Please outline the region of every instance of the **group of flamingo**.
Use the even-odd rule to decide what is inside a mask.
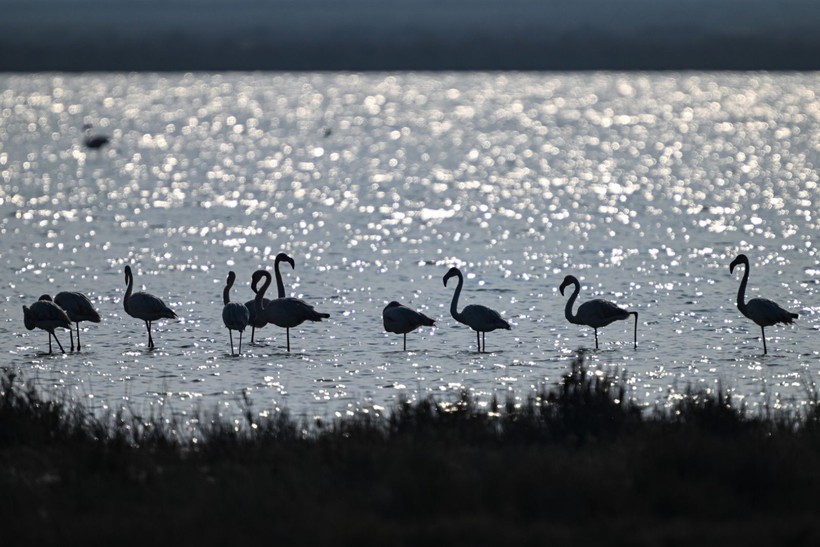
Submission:
[[[274,260],[274,270],[277,287],[277,299],[266,299],[265,295],[272,282],[272,275],[266,270],[255,270],[251,279],[255,297],[244,304],[230,301],[230,291],[236,279],[235,271],[229,272],[223,292],[223,321],[228,330],[232,356],[241,354],[242,334],[249,325],[252,330],[250,343],[254,343],[255,330],[270,323],[286,330],[288,352],[290,352],[290,330],[306,321],[320,321],[331,316],[326,313],[320,313],[303,300],[286,296],[280,268],[280,262],[286,262],[295,269],[295,261],[285,253],[279,253]],[[79,323],[83,321],[100,322],[100,316],[86,296],[77,292],[59,292],[54,299],[46,294],[29,307],[23,306],[25,327],[29,330],[39,328],[49,333],[49,354],[52,353],[51,337],[55,340],[63,353],[66,353],[53,331],[57,328],[67,328],[71,333],[71,351],[74,351],[72,323],[77,325],[77,351],[81,350]],[[565,306],[565,317],[570,323],[592,327],[594,331],[596,350],[598,346],[598,329],[633,315],[635,319],[633,335],[633,347],[637,347],[638,312],[626,310],[607,300],[595,299],[582,303],[574,314],[573,307],[580,292],[580,283],[573,275],[567,275],[559,287],[562,297],[567,286],[575,287]],[[443,277],[444,287],[455,276],[458,282],[449,308],[453,319],[475,330],[478,352],[486,351],[485,333],[500,329],[511,329],[510,324],[496,311],[483,305],[471,304],[458,311],[458,302],[464,283],[463,273],[454,266]],[[767,350],[764,328],[780,323],[789,324],[798,318],[797,314],[787,311],[771,300],[760,298],[745,301],[745,292],[749,276],[749,258],[741,253],[730,263],[730,274],[737,266],[744,265],[744,272],[737,296],[737,306],[742,314],[760,326],[765,355]],[[164,318],[172,319],[178,316],[160,298],[143,291],[133,292],[133,275],[129,265],[124,268],[126,289],[122,304],[127,314],[145,322],[148,335],[148,350],[155,347],[152,337],[152,322]],[[407,348],[406,335],[422,326],[435,326],[435,319],[392,300],[383,310],[383,323],[385,331],[403,335],[403,350]],[[239,353],[234,353],[232,331],[239,331]]]

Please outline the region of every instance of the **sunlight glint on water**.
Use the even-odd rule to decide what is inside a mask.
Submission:
[[[3,314],[0,343],[6,362],[45,387],[58,387],[94,406],[188,413],[197,408],[234,414],[244,389],[258,409],[287,408],[298,414],[326,417],[431,394],[445,398],[466,390],[485,401],[491,396],[524,398],[542,383],[557,381],[577,347],[594,347],[592,330],[567,323],[558,287],[567,273],[582,280],[581,301],[601,296],[640,313],[637,352],[631,347],[631,322],[619,322],[602,329],[593,364],[624,368],[637,398],[651,405],[688,386],[723,387],[750,404],[801,404],[820,363],[820,266],[817,253],[820,140],[820,78],[815,74],[577,74],[235,75],[52,75],[0,76],[0,151]],[[280,250],[294,257],[297,268],[284,270],[287,290],[333,316],[327,322],[306,324],[291,332],[292,355],[284,352],[284,332],[269,325],[256,333],[268,345],[250,348],[246,331],[241,358],[230,358],[227,333],[221,322],[221,292],[228,270],[237,271],[234,300],[250,300],[250,275],[256,268],[270,268]],[[104,320],[84,330],[81,355],[43,357],[48,335],[24,330],[21,306],[59,290],[79,290],[91,296]],[[748,253],[752,266],[748,297],[764,296],[801,315],[795,326],[767,328],[770,355],[763,357],[758,327],[741,316],[734,305],[740,274],[730,275],[728,265],[738,252]],[[475,334],[448,316],[452,287],[442,287],[442,275],[454,264],[466,273],[461,305],[481,303],[499,310],[514,330],[488,333],[486,356],[475,353]],[[182,318],[155,326],[156,351],[147,353],[145,327],[122,310],[124,264],[134,267],[136,285],[163,298]],[[408,353],[401,352],[401,338],[382,331],[381,308],[394,298],[438,319],[438,327],[408,334]],[[113,149],[96,152],[82,148],[82,127],[87,121],[113,138]]]

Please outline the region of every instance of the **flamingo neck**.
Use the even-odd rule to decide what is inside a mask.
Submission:
[[[567,320],[571,323],[576,324],[580,323],[576,315],[573,315],[573,307],[576,300],[579,294],[580,290],[580,284],[576,281],[572,284],[574,285],[574,289],[572,294],[568,300],[565,307],[565,316]]]
[[[232,283],[228,282],[230,283],[226,283],[226,285],[223,290],[223,304],[226,305],[230,303],[230,292],[232,285]]]
[[[265,293],[271,284],[272,280],[270,273],[264,271],[263,274],[265,281],[261,288],[257,292],[254,300],[256,313],[259,314],[263,311],[264,307],[263,297]]]
[[[742,311],[746,309],[745,297],[745,293],[749,276],[749,264],[745,262],[744,267],[744,272],[739,288],[737,296],[737,305],[738,309]]]
[[[123,305],[126,312],[128,312],[130,298],[132,294],[133,286],[133,275],[129,270],[126,274],[126,278],[127,286],[125,294],[123,300]]]
[[[463,276],[459,271],[457,274],[458,282],[452,299],[450,308],[450,312],[453,318],[460,320],[461,318],[461,314],[458,310],[458,302],[463,286],[464,281]]]
[[[276,281],[278,298],[285,298],[285,291],[282,277],[280,271],[280,264],[281,260],[277,257],[274,264],[275,277]]]

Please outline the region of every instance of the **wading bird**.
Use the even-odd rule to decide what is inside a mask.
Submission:
[[[577,314],[573,315],[572,308],[580,290],[580,283],[573,275],[567,275],[560,286],[560,292],[563,297],[566,286],[575,285],[574,290],[565,307],[565,317],[570,323],[589,326],[594,328],[596,349],[598,349],[598,341],[597,330],[617,320],[627,319],[630,315],[634,315],[635,319],[633,343],[635,349],[637,345],[637,332],[638,312],[624,310],[608,300],[596,299],[585,302],[579,306]]]
[[[275,257],[274,268],[277,287],[277,297],[281,298],[285,297],[285,291],[279,266],[282,261],[286,261],[294,267],[293,261],[289,256],[284,253],[280,253]],[[255,329],[264,327],[268,322],[263,318],[257,318],[256,313],[255,298],[244,303],[250,312],[249,324],[252,329],[251,345],[254,345]],[[263,303],[265,308],[270,304],[271,300],[264,298]],[[258,290],[255,285],[251,287],[255,295]]]
[[[498,312],[482,305],[467,305],[460,313],[457,309],[459,297],[463,287],[464,280],[461,271],[453,266],[443,277],[445,288],[449,279],[454,276],[458,278],[458,283],[451,302],[450,312],[453,318],[476,331],[478,348],[479,352],[486,351],[485,333],[499,329],[511,330],[509,323],[502,318]]]
[[[79,292],[60,292],[54,298],[54,302],[67,313],[70,320],[75,323],[77,334],[77,351],[81,350],[79,322],[86,321],[97,323],[101,321],[100,315],[94,308],[89,299],[83,294]],[[70,328],[71,351],[74,351],[73,331]]]
[[[110,143],[110,139],[107,135],[93,134],[91,132],[93,125],[87,122],[83,127],[85,136],[83,142],[86,147],[94,150],[98,150]]]
[[[744,254],[739,254],[730,264],[730,273],[733,273],[734,268],[739,265],[745,265],[744,272],[737,296],[737,307],[741,313],[761,327],[764,349],[764,356],[767,352],[765,333],[765,327],[774,325],[778,323],[790,324],[798,318],[798,314],[792,313],[782,308],[776,303],[770,300],[762,298],[754,298],[745,303],[745,292],[749,276],[750,265],[748,257]]]
[[[247,307],[241,303],[234,303],[230,302],[230,291],[235,281],[236,277],[234,272],[230,271],[227,278],[226,285],[223,290],[223,309],[222,316],[224,324],[228,328],[231,347],[231,355],[234,356],[232,336],[232,331],[235,330],[239,331],[239,352],[237,355],[241,354],[241,349],[242,335],[250,319],[250,313]]]
[[[42,295],[37,302],[33,303],[30,308],[24,305],[23,307],[24,315],[24,324],[28,331],[37,328],[47,331],[49,334],[49,354],[53,353],[51,341],[52,335],[59,346],[62,353],[66,353],[56,336],[54,329],[60,327],[71,330],[71,322],[65,311],[52,301],[50,295]]]
[[[317,312],[313,307],[301,299],[290,297],[284,297],[273,300],[267,305],[264,304],[264,295],[272,281],[271,273],[263,270],[257,270],[252,276],[252,286],[254,289],[262,278],[266,279],[261,287],[256,293],[255,305],[257,317],[286,330],[287,334],[287,351],[290,352],[289,330],[301,324],[306,320],[318,322],[325,318],[329,318],[330,314]],[[289,263],[293,266],[293,260],[287,257]]]
[[[421,326],[435,326],[435,321],[427,316],[395,301],[391,301],[383,310],[383,324],[386,331],[398,334],[403,334],[404,338],[404,343],[403,348],[406,352],[406,334],[413,331]]]
[[[126,265],[124,270],[127,287],[123,300],[123,306],[127,314],[133,317],[144,321],[148,332],[148,349],[155,348],[152,337],[151,322],[164,318],[173,319],[178,317],[161,299],[151,294],[141,291],[132,294],[133,284],[133,275],[130,266]]]

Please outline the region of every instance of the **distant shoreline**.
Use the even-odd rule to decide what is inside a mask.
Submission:
[[[630,0],[615,4],[598,0],[487,1],[475,0],[395,0],[388,2],[357,0],[342,3],[318,0],[300,2],[239,0],[235,3],[207,2],[115,2],[99,5],[82,1],[33,0],[29,2],[6,1],[0,25],[0,72],[71,71],[466,71],[717,70],[820,71],[820,4],[805,0],[791,0],[777,5],[757,0],[693,0],[684,4]]]

